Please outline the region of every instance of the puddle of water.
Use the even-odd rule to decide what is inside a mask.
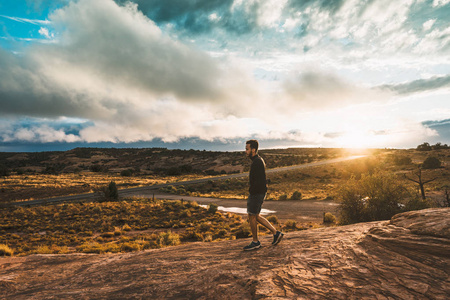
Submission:
[[[242,214],[247,214],[247,210],[246,208],[232,207],[228,207],[218,206],[218,210],[220,211],[227,212]],[[272,214],[276,213],[276,211],[266,209],[262,209],[260,213],[261,215],[265,215]],[[207,208],[210,206],[208,205],[198,205],[205,208]]]

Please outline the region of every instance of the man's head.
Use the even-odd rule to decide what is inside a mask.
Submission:
[[[247,157],[252,157],[256,155],[258,151],[259,144],[257,140],[248,140],[246,143],[246,150],[245,150]]]

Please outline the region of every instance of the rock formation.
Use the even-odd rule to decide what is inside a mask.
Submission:
[[[60,255],[33,255],[26,257],[0,258],[0,298],[9,299],[217,299],[257,299],[261,298],[278,299],[450,299],[450,208],[443,208],[409,212],[394,216],[390,221],[383,221],[309,230],[287,234],[279,246],[272,247],[269,235],[261,238],[263,247],[253,252],[243,252],[242,247],[251,239],[221,242],[188,244],[176,247],[122,254],[92,255],[82,254]]]

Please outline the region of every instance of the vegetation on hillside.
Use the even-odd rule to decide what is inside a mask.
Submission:
[[[135,198],[124,201],[95,203],[62,204],[58,205],[27,207],[11,207],[0,210],[0,247],[5,255],[26,255],[35,253],[48,254],[81,252],[86,253],[110,253],[135,251],[177,245],[181,243],[200,241],[208,242],[228,239],[247,238],[251,235],[249,225],[238,215],[230,213],[221,213],[217,211],[217,205],[211,205],[207,208],[200,207],[196,202],[182,201],[170,201],[142,199]],[[277,225],[284,230],[301,230],[306,228],[299,225],[293,227],[288,221],[287,227],[281,223]],[[267,232],[264,227],[260,227],[263,234]]]

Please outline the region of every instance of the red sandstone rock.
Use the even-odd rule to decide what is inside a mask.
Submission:
[[[35,255],[24,257],[0,258],[0,298],[5,299],[183,299],[354,299],[450,299],[450,208],[444,208],[405,213],[395,216],[389,221],[356,224],[347,226],[309,230],[287,234],[280,245],[274,247],[270,245],[270,237],[262,237],[263,247],[253,252],[245,252],[241,249],[249,240],[189,244],[177,247],[123,254],[95,255],[72,254],[68,255]]]

